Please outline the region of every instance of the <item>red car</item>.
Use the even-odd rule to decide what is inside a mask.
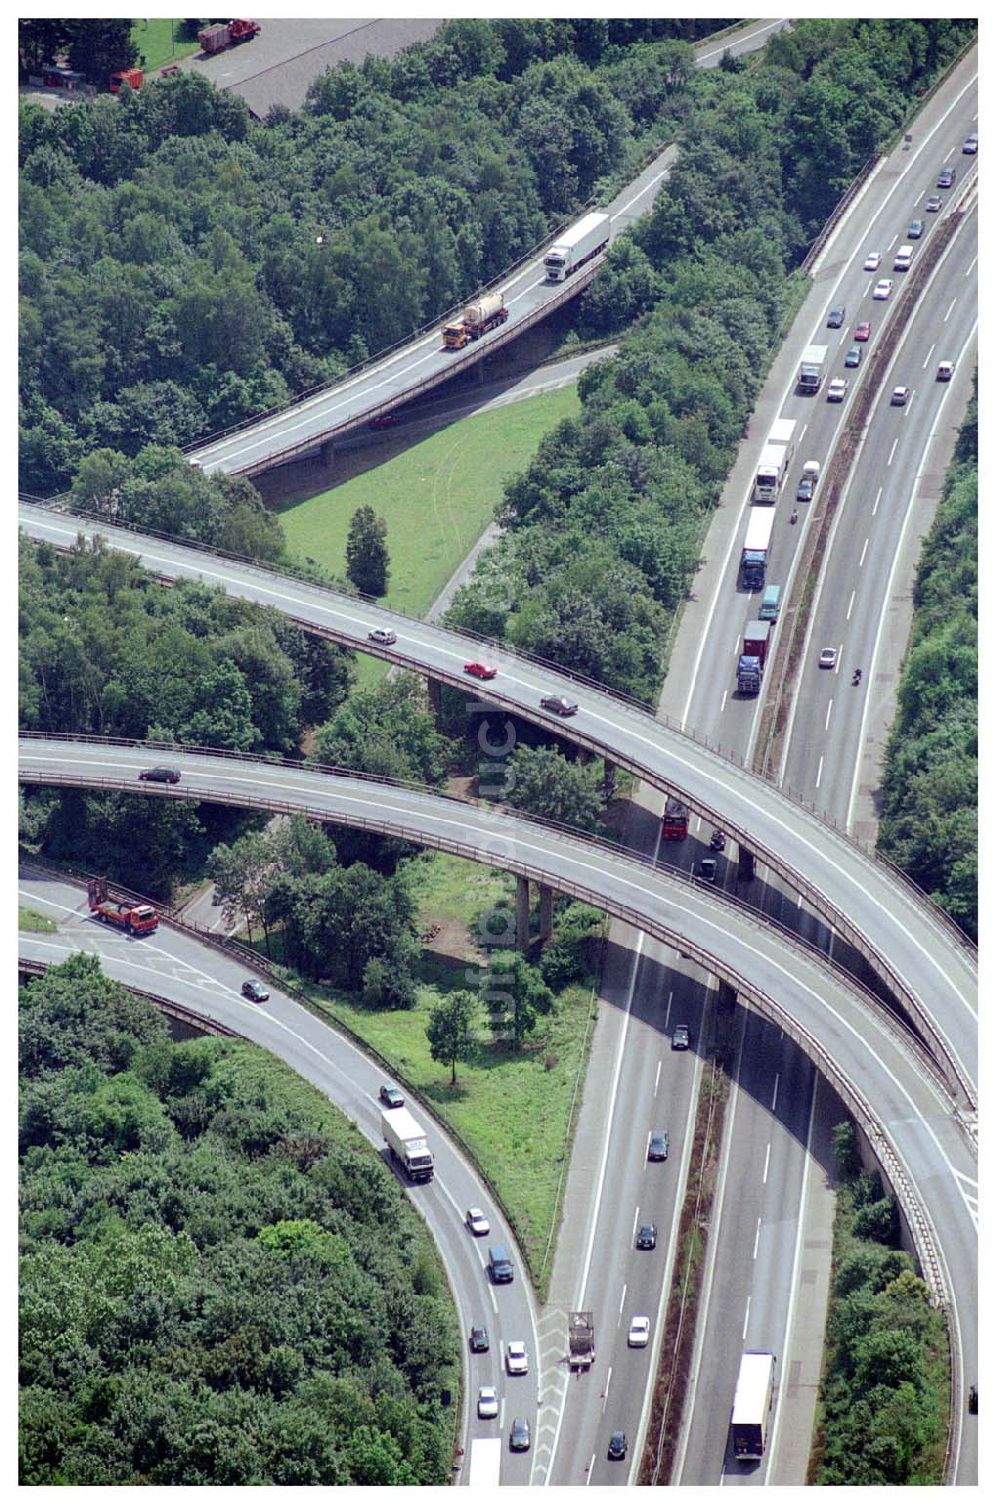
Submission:
[[[368,421],[368,427],[372,430],[380,430],[392,427],[399,423],[397,416],[393,413],[389,412],[374,417]]]
[[[471,661],[464,664],[464,669],[467,674],[474,676],[482,680],[489,680],[495,677],[497,673],[497,668],[478,661]]]
[[[866,341],[870,338],[872,326],[870,321],[863,321],[858,323],[854,333],[854,340],[859,341]]]

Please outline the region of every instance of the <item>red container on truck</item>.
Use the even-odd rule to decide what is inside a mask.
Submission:
[[[760,692],[763,672],[766,662],[772,625],[767,621],[757,620],[748,623],[745,629],[743,644],[743,651],[739,659],[737,677],[737,691],[742,694],[755,696]]]
[[[140,88],[144,81],[144,72],[137,67],[112,73],[109,83],[109,91],[116,94],[120,91],[123,84],[127,84],[133,91]]]
[[[138,904],[110,898],[107,881],[102,877],[88,880],[88,906],[97,919],[133,936],[147,935],[155,931],[159,922],[159,914],[151,904]]]
[[[679,799],[671,797],[667,799],[664,810],[661,829],[662,837],[667,840],[682,840],[687,837],[688,829],[688,809]]]

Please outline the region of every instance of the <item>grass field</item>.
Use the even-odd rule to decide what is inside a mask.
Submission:
[[[350,481],[280,511],[290,550],[300,557],[308,556],[338,575],[345,574],[345,550],[350,515],[365,504],[386,520],[391,572],[386,602],[406,613],[422,618],[490,521],[505,479],[529,463],[542,436],[562,419],[580,411],[575,385],[457,421]]]
[[[46,933],[56,932],[56,925],[54,921],[32,908],[26,907],[19,907],[18,914],[18,928],[29,932]]]
[[[329,1004],[338,1017],[385,1058],[423,1101],[463,1138],[498,1195],[513,1226],[540,1295],[544,1297],[554,1249],[554,1232],[560,1208],[564,1169],[571,1152],[570,1128],[577,1085],[582,1076],[594,1005],[591,985],[571,985],[558,995],[556,1011],[537,1025],[535,1046],[520,1053],[492,1047],[484,1033],[474,1065],[459,1064],[457,1085],[450,1086],[450,1070],[432,1061],[425,1031],[434,994],[423,990],[416,1010],[380,1013],[359,1009],[339,999]]]
[[[132,35],[140,54],[144,56],[145,62],[142,66],[149,72],[193,54],[200,50],[197,41],[183,39],[179,36],[180,20],[155,18],[147,20],[137,20],[133,22]]]

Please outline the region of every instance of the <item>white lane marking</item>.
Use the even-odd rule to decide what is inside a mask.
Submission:
[[[662,1059],[657,1064],[654,1086],[654,1099],[658,1092],[662,1066]]]
[[[756,1261],[758,1254],[762,1222],[762,1217],[758,1215],[752,1252],[752,1260]]]
[[[747,1298],[745,1308],[745,1312],[742,1333],[742,1338],[745,1343],[747,1336],[749,1323],[750,1309],[752,1297],[752,1292]]]
[[[833,699],[831,698],[828,703],[825,720],[824,727],[827,732],[829,730],[829,726],[833,703]]]
[[[893,461],[898,444],[898,437],[894,438],[886,464],[887,466],[891,466]]]
[[[586,1467],[584,1478],[585,1484],[589,1485],[596,1457],[597,1456],[593,1454]]]
[[[820,785],[822,776],[824,761],[824,757],[821,756],[818,767],[815,785],[818,789]]]
[[[851,617],[856,596],[856,590],[852,590],[846,614],[846,619],[849,623]]]
[[[623,206],[615,212],[611,219],[618,219],[639,199],[649,192],[653,185],[668,175],[670,169],[668,168],[659,172]]]
[[[876,494],[875,501],[872,511],[872,516],[876,517],[883,491],[882,486],[879,486]]]
[[[624,1306],[625,1299],[627,1291],[627,1283],[623,1285],[620,1300],[618,1311],[619,1313],[619,1318],[621,1318]]]
[[[943,323],[947,323],[954,309],[957,302],[957,297],[952,299],[944,316],[943,317]]]
[[[634,1242],[637,1230],[640,1207],[636,1206],[632,1229],[632,1239]]]
[[[938,435],[935,424],[929,430],[920,460],[917,466],[904,520],[898,532],[896,551],[886,579],[888,590],[881,595],[881,604],[872,653],[872,664],[877,665],[886,618],[892,601],[892,585],[898,573],[899,563],[907,538],[907,526],[916,502],[929,452]],[[860,770],[865,751],[864,739],[859,739],[855,764],[850,785],[845,827],[850,833],[856,797],[860,790]],[[956,361],[956,378],[960,366],[976,338],[979,323],[976,319]],[[861,729],[866,727],[872,682],[870,678],[864,692]],[[939,417],[949,385],[942,385],[942,397],[938,410]],[[958,1001],[965,1002],[960,993]]]
[[[699,54],[696,59],[696,63],[703,66],[707,60],[723,54],[732,47],[734,43],[743,44],[762,34],[766,34],[782,26],[785,22],[780,19],[776,21],[771,21],[744,36],[732,38],[729,43],[721,45],[712,50]]]
[[[870,543],[870,537],[866,537],[858,564],[860,569],[864,564],[866,558],[868,547]]]
[[[728,688],[723,694],[720,706],[720,713],[724,713],[729,697]]]
[[[775,1076],[774,1083],[771,1106],[771,1110],[774,1111],[776,1107],[780,1082],[780,1073],[776,1073]]]
[[[933,344],[929,349],[922,365],[922,369],[925,370],[929,364],[933,353],[935,349],[935,344]]]
[[[602,1416],[606,1410],[613,1367],[609,1367],[602,1404]]]
[[[762,1180],[762,1184],[766,1185],[768,1180],[769,1166],[771,1154],[771,1143],[769,1140],[766,1149],[764,1168]]]
[[[972,273],[976,266],[978,261],[978,256],[974,256],[965,273],[964,276],[967,277]]]

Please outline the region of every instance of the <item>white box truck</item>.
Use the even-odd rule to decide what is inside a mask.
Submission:
[[[591,212],[569,229],[550,249],[546,255],[544,261],[548,281],[563,281],[574,271],[603,250],[610,238],[610,218],[606,213]]]
[[[801,360],[798,384],[799,391],[805,393],[818,393],[822,385],[824,369],[828,347],[824,344],[813,344],[806,347]]]
[[[748,525],[740,559],[740,586],[753,592],[762,590],[765,585],[769,545],[776,512],[771,507],[754,507],[750,509]]]
[[[433,1178],[434,1160],[427,1144],[427,1136],[409,1110],[405,1107],[382,1111],[382,1133],[392,1155],[413,1181],[426,1182]]]

